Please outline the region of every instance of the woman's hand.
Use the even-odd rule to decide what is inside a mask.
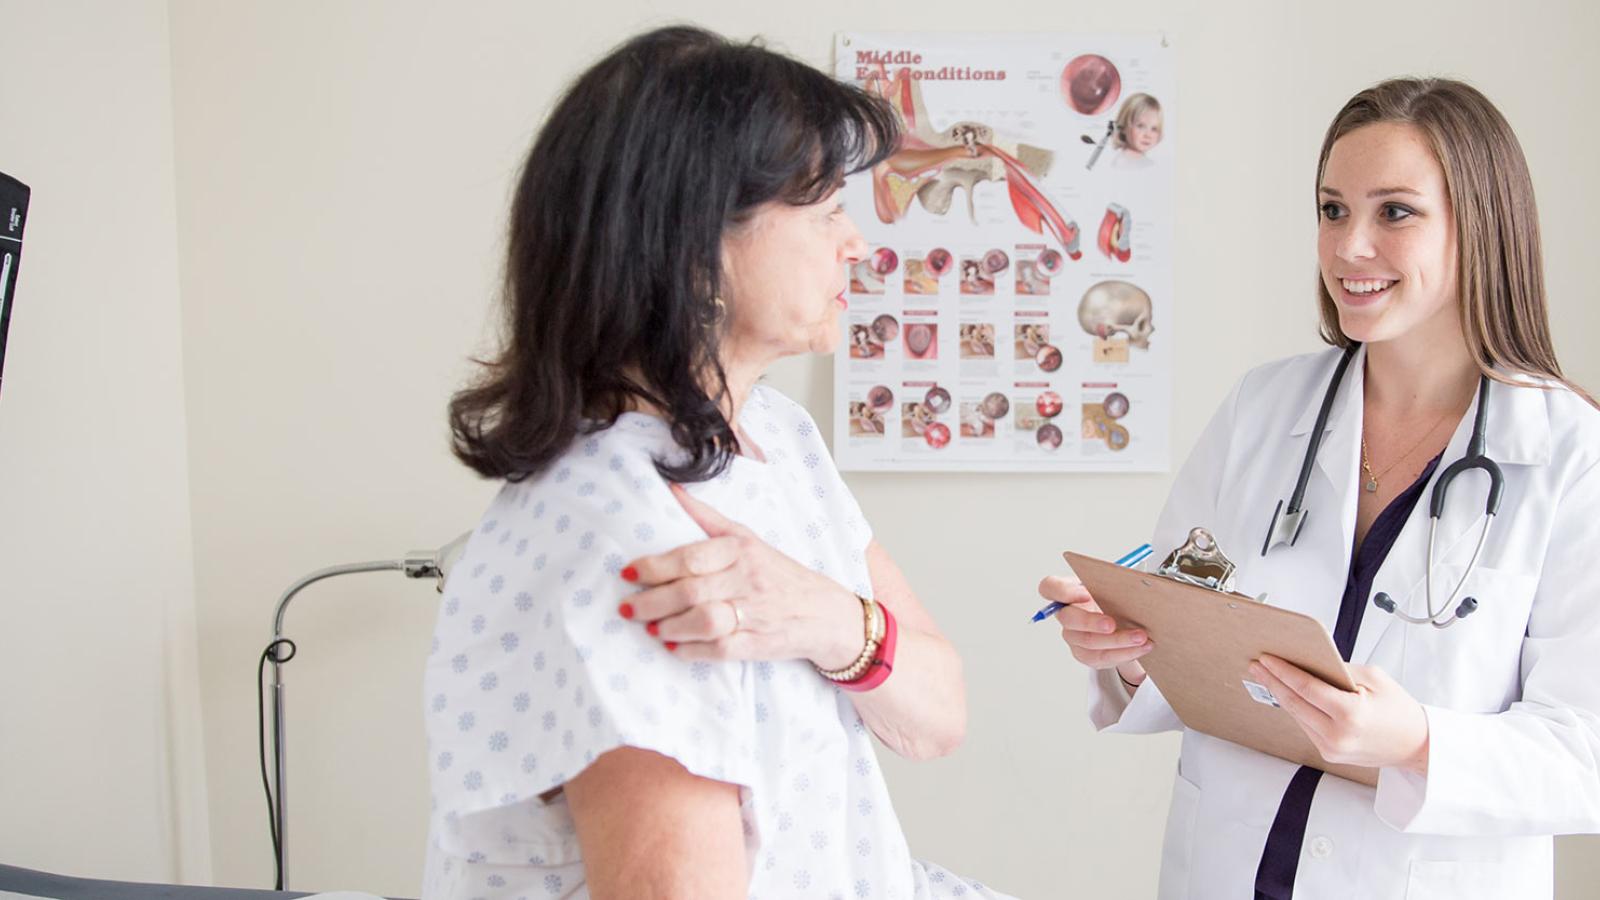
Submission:
[[[1249,667],[1250,677],[1267,687],[1328,762],[1376,768],[1401,767],[1426,776],[1429,732],[1426,715],[1421,705],[1384,671],[1372,666],[1350,666],[1357,690],[1346,692],[1277,657],[1264,655]]]
[[[621,616],[646,622],[648,630],[681,656],[697,659],[806,659],[825,669],[844,668],[860,656],[865,640],[862,606],[856,596],[832,579],[804,567],[675,485],[671,487],[682,506],[709,536],[707,540],[685,545],[663,554],[637,559],[622,571],[623,577],[644,587],[620,606]]]
[[[1146,634],[1140,629],[1118,629],[1115,619],[1103,613],[1085,587],[1076,580],[1059,576],[1049,576],[1041,582],[1038,589],[1040,596],[1047,600],[1068,604],[1054,615],[1062,627],[1062,638],[1069,645],[1072,654],[1080,663],[1098,670],[1116,668],[1125,682],[1137,686],[1145,679],[1145,670],[1136,660],[1154,648]]]

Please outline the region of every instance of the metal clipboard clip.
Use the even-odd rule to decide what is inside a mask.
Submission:
[[[1234,593],[1236,565],[1223,554],[1213,535],[1204,526],[1191,529],[1185,542],[1170,553],[1154,573],[1159,576],[1223,593]]]

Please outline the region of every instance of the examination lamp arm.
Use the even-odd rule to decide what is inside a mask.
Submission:
[[[293,644],[284,639],[284,623],[289,604],[299,592],[311,584],[340,575],[384,571],[401,571],[410,579],[435,578],[437,590],[441,592],[449,572],[460,557],[472,532],[467,532],[435,551],[411,551],[400,559],[356,563],[330,567],[313,572],[297,580],[285,591],[276,604],[273,621],[273,639],[265,654],[272,665],[274,796],[269,796],[277,874],[275,886],[276,890],[286,890],[288,878],[285,727],[285,690],[282,678],[282,667],[294,654]]]

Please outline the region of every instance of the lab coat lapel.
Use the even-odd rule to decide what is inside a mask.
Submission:
[[[1317,466],[1331,493],[1330,514],[1337,515],[1337,532],[1340,544],[1337,568],[1330,575],[1341,580],[1349,570],[1352,549],[1351,541],[1356,521],[1360,472],[1360,447],[1362,433],[1365,347],[1357,351],[1344,375],[1343,382],[1330,415],[1322,446],[1317,456]],[[1337,593],[1342,592],[1342,579]]]
[[[1401,609],[1415,616],[1426,613],[1424,583],[1427,573],[1431,498],[1442,473],[1466,454],[1478,406],[1475,399],[1453,434],[1434,473],[1373,581],[1372,592],[1386,591]],[[1490,387],[1489,410],[1485,425],[1487,455],[1501,466],[1509,484],[1512,466],[1545,464],[1549,459],[1549,422],[1546,401],[1540,389],[1495,383]],[[1488,476],[1474,470],[1459,475],[1451,485],[1435,538],[1434,566],[1452,563],[1466,564],[1478,539],[1488,487]],[[1366,665],[1390,629],[1403,626],[1398,617],[1373,608],[1365,613],[1350,662]],[[1433,586],[1435,606],[1442,606],[1455,586],[1454,578],[1438,578]],[[1502,501],[1502,510],[1516,499],[1508,493]],[[1491,548],[1486,545],[1484,559],[1489,559]]]

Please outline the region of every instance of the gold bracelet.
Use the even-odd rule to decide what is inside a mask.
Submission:
[[[853,681],[860,677],[872,663],[885,636],[886,624],[883,614],[877,603],[870,599],[856,595],[863,608],[865,644],[861,653],[851,664],[841,669],[827,670],[813,664],[818,673],[827,680],[838,682],[846,682]]]

